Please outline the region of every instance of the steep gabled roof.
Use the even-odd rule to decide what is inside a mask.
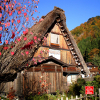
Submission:
[[[87,67],[99,67],[97,66],[92,63],[92,62],[88,62],[86,63]]]
[[[19,71],[23,70],[23,69],[26,65],[26,63],[32,59],[36,51],[40,47],[43,42],[44,37],[48,36],[47,35],[47,33],[49,33],[56,23],[59,26],[64,37],[66,42],[70,49],[72,54],[76,61],[76,63],[79,67],[83,67],[83,68],[87,75],[90,73],[86,65],[84,60],[78,47],[77,46],[76,42],[71,33],[68,29],[66,25],[66,17],[63,10],[57,7],[53,7],[55,8],[45,16],[43,21],[37,23],[29,29],[28,34],[25,36],[28,38],[25,42],[23,38],[24,36],[23,34],[21,37],[21,41],[16,44],[13,48],[8,50],[8,51],[4,53],[2,58],[0,59],[1,63],[1,69],[2,73],[6,73],[7,72],[15,74],[16,73]],[[29,53],[29,56],[24,57],[20,54],[22,51],[22,49],[28,49]],[[35,42],[33,46],[34,38],[34,36],[38,37],[40,39],[36,44]],[[10,51],[16,53],[13,56],[9,53]],[[30,62],[30,65],[34,63],[32,62]],[[30,35],[31,32],[34,33]],[[16,71],[15,69],[17,68],[18,70]],[[13,70],[10,69],[14,68],[13,69]],[[30,67],[29,65],[28,67]],[[6,70],[5,68],[6,66]]]

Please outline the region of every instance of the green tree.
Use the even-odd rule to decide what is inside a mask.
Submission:
[[[100,68],[100,56],[99,55],[95,55],[93,58],[92,63],[98,66],[99,70]]]

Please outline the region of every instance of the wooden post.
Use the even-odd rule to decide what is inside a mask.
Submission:
[[[68,100],[68,97],[66,97],[66,100]]]
[[[78,98],[77,94],[76,96],[76,100]]]
[[[64,92],[63,91],[62,95],[65,96]]]
[[[82,95],[81,93],[80,96],[81,99],[79,100],[82,100]]]
[[[62,79],[61,83],[62,81],[61,87],[62,85],[62,92],[63,90],[63,67],[61,65],[62,76],[61,74],[62,78],[61,81]]]
[[[55,65],[55,91],[57,91],[57,70]]]
[[[73,96],[71,94],[71,99],[73,99]]]
[[[61,100],[63,100],[63,97],[61,97]]]
[[[95,100],[97,100],[97,92],[95,92]]]
[[[89,100],[87,98],[87,94],[84,96],[86,96],[86,100]]]
[[[16,74],[18,75],[17,80],[17,95],[20,96],[21,94],[21,73]]]
[[[22,77],[23,79],[23,95],[24,93],[24,75],[23,77],[24,73],[23,73]]]
[[[99,89],[99,100],[100,100],[100,87]]]

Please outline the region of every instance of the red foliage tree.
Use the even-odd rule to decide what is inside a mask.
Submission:
[[[40,18],[35,14],[39,11],[37,11],[39,0],[20,0],[22,1],[16,0],[0,0],[0,78],[2,78],[3,74],[4,73],[12,73],[8,70],[15,68],[14,69],[20,68],[17,66],[21,66],[21,63],[16,66],[15,66],[14,62],[19,63],[16,61],[18,57],[20,59],[25,59],[26,56],[26,60],[23,65],[26,65],[28,62],[28,60],[27,60],[29,56],[26,55],[29,55],[30,51],[27,50],[30,49],[31,49],[37,40],[37,38],[34,38],[34,42],[32,39],[31,41],[26,37],[29,31],[29,28],[33,26],[38,20]],[[7,76],[7,74],[4,74],[5,75]],[[5,81],[7,79],[6,77]],[[25,41],[25,46],[24,44]],[[22,56],[25,55],[24,57]],[[0,81],[1,82],[4,80]],[[16,73],[15,71],[14,73]]]

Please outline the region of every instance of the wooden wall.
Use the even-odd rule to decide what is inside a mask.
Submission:
[[[75,62],[71,54],[71,52],[66,50],[67,51],[63,50],[59,50],[60,52],[60,60],[64,62],[64,63],[71,64],[75,64]],[[49,55],[49,48],[45,47],[40,47],[36,53],[35,53],[34,57],[38,57],[40,55],[42,57],[48,57]],[[42,54],[41,52],[42,50]]]
[[[60,50],[60,60],[68,64],[75,64],[75,62],[67,45],[62,34],[61,33],[61,32],[58,26],[56,24],[53,29],[52,29],[50,34],[49,32],[47,38],[48,39],[44,39],[44,43],[43,44],[38,50],[35,54],[34,57],[40,57],[38,56],[44,57],[48,57],[49,55],[49,51],[48,53],[49,49],[53,48],[52,49]],[[35,80],[43,82],[44,80],[47,81],[43,83],[46,85],[48,84],[47,88],[48,92],[48,93],[55,92],[57,90],[64,91],[62,90],[67,88],[67,78],[63,76],[63,67],[61,71],[56,70],[56,69],[55,67],[54,71],[49,72],[47,71],[44,72],[40,71],[34,70],[31,72],[27,72],[28,81],[32,89],[37,89],[32,86],[33,82],[31,85],[31,81]],[[11,82],[5,83],[4,89],[5,87],[5,92],[8,92],[11,87],[12,87],[17,91],[15,92],[21,94],[23,91],[25,87],[25,81],[22,74],[20,73],[19,72],[17,79],[14,80],[14,82]],[[60,42],[58,47],[57,45],[56,47],[56,45],[52,47],[51,42],[51,33],[60,34],[59,35]],[[41,82],[40,85],[42,84]],[[41,77],[43,78],[40,78]]]
[[[55,65],[55,68],[50,68],[55,70],[51,70],[51,72],[46,69],[44,73],[44,70],[36,70],[39,69],[34,67],[34,69],[33,67],[31,71],[27,71],[23,73],[26,73],[27,80],[26,81],[22,73],[18,73],[18,75],[16,79],[12,82],[9,82],[5,83],[4,89],[6,90],[2,91],[8,93],[11,87],[13,87],[13,88],[16,92],[17,95],[19,95],[23,94],[26,88],[27,88],[27,83],[29,87],[30,85],[31,90],[36,91],[40,92],[37,90],[39,89],[41,91],[45,89],[42,88],[42,84],[44,84],[44,88],[46,89],[48,93],[53,93],[58,90],[61,91],[66,90],[67,88],[67,79],[64,75],[63,77],[63,69],[61,66],[59,71]],[[34,85],[35,80],[37,83]]]
[[[12,82],[2,83],[0,85],[0,91],[3,86],[3,91],[0,92],[3,92],[8,93],[9,92],[11,87],[13,87],[13,88],[15,91],[16,94],[18,90],[18,84],[17,86],[18,79],[16,79]]]
[[[68,64],[75,64],[75,62],[71,53],[68,47],[62,34],[61,33],[61,32],[58,26],[56,24],[53,29],[52,29],[50,33],[48,33],[47,39],[44,39],[44,43],[43,44],[38,50],[35,54],[34,57],[38,57],[40,55],[43,57],[48,57],[49,55],[49,49],[58,50],[60,51],[60,60]],[[59,42],[60,40],[59,45],[60,46],[53,44],[55,45],[51,45],[51,33],[58,34],[59,36]],[[42,54],[41,52],[42,50]]]
[[[67,83],[66,85],[64,84],[65,80],[66,80],[68,79],[64,78],[66,76],[63,76],[63,68],[60,66],[53,66],[47,65],[49,66],[45,65],[47,66],[36,67],[32,68],[26,72],[29,73],[27,75],[29,76],[27,76],[30,82],[31,78],[33,81],[35,78],[36,81],[37,79],[40,85],[41,88],[42,84],[45,84],[45,87],[48,92],[48,93],[52,93],[58,90],[61,91],[62,91],[67,88]],[[33,73],[32,71],[33,69]],[[32,76],[31,74],[32,72]],[[33,77],[34,79],[32,79]]]
[[[63,83],[63,78],[62,78],[63,76],[62,76],[62,73],[58,72],[55,73],[55,72],[44,72],[44,73],[41,73],[40,71],[39,72],[31,72],[31,73],[30,72],[27,72],[27,77],[28,77],[28,79],[30,81],[32,80],[32,78],[35,78],[33,80],[38,81],[39,83],[38,85],[41,85],[39,86],[40,87],[40,93],[42,90],[41,89],[42,89],[42,86],[44,84],[44,88],[48,91],[48,93],[51,93],[54,92],[58,90],[62,91],[63,90],[63,84],[62,83]],[[32,87],[34,91],[34,88],[35,88],[35,91],[37,91],[38,87],[35,84],[34,87]],[[32,86],[32,83],[29,85]],[[37,88],[35,88],[36,86]],[[24,84],[25,85],[25,83]],[[43,90],[45,90],[43,89]],[[32,74],[31,74],[32,73]]]

